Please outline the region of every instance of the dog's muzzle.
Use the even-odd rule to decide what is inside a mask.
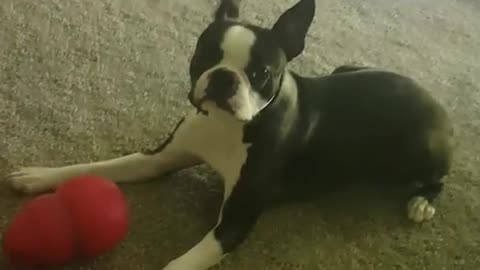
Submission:
[[[209,100],[213,102],[220,108],[230,112],[234,113],[233,109],[230,105],[228,101],[235,95],[238,88],[239,83],[239,79],[235,72],[229,70],[225,68],[220,68],[215,70],[209,74],[209,81],[208,85],[205,90],[205,95],[203,100]]]
[[[218,108],[231,114],[240,121],[250,121],[257,114],[272,102],[277,93],[267,100],[263,98],[251,88],[249,81],[244,73],[236,71],[225,66],[218,66],[209,70],[202,74],[195,84],[193,89],[189,97],[191,102],[197,109],[201,113],[208,115],[209,107],[211,103]]]
[[[219,67],[214,69],[213,69],[206,72],[201,76],[197,82],[191,97],[191,101],[196,108],[200,111],[204,111],[202,108],[202,104],[208,101],[215,103],[217,107],[234,114],[234,110],[229,102],[236,94],[240,83],[239,75],[235,72],[225,67]]]

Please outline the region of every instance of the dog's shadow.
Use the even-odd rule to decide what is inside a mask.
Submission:
[[[274,205],[263,213],[252,233],[240,248],[239,254],[249,253],[259,249],[272,251],[272,254],[265,254],[260,260],[269,260],[280,269],[304,269],[299,265],[290,265],[280,256],[272,255],[282,253],[282,243],[289,243],[286,249],[291,249],[291,242],[308,241],[315,235],[317,245],[321,246],[323,237],[333,237],[346,243],[366,241],[369,232],[387,233],[413,225],[406,217],[406,202],[404,192],[387,188],[353,187],[344,191],[325,194],[319,193],[318,197],[313,200]],[[222,200],[222,184],[218,175],[206,167],[201,166],[175,173],[164,178],[144,185],[125,186],[132,210],[132,226],[129,240],[124,248],[140,245],[152,251],[144,254],[153,265],[164,265],[170,260],[182,254],[195,245],[216,224]],[[235,261],[244,259],[235,253],[228,257],[233,257]],[[161,250],[161,255],[153,250]]]
[[[264,261],[260,265],[264,263],[275,266],[277,270],[322,269],[328,265],[318,265],[324,262],[330,262],[334,257],[344,261],[364,248],[378,247],[380,241],[390,242],[389,239],[396,239],[402,237],[406,231],[413,229],[414,225],[407,217],[406,191],[386,188],[372,187],[352,187],[345,190],[325,194],[321,194],[315,199],[278,205],[271,208],[263,214],[246,244],[241,246],[238,252],[231,255],[225,264],[229,264],[229,260],[234,261],[235,265],[243,264],[245,269],[259,267],[255,263],[249,262],[252,257],[260,258]],[[372,255],[379,251],[372,248]],[[227,265],[224,269],[231,269]]]

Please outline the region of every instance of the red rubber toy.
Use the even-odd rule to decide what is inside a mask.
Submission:
[[[57,196],[53,194],[47,194],[38,197],[28,202],[17,216],[4,236],[3,243],[3,248],[6,256],[10,261],[12,265],[19,267],[29,267],[45,265],[60,265],[68,262],[74,258],[74,236],[68,215],[68,211],[62,204]]]
[[[53,266],[65,264],[75,259],[97,257],[109,251],[119,244],[126,236],[128,229],[128,206],[123,194],[115,183],[97,176],[81,176],[66,181],[63,185],[59,186],[55,193],[42,195],[28,202],[16,216],[4,235],[3,244],[5,255],[13,266],[26,267]]]
[[[72,179],[57,189],[56,193],[61,199],[70,212],[72,222],[77,239],[78,251],[78,256],[87,257],[93,257],[98,256],[113,248],[123,239],[127,232],[128,226],[128,213],[127,204],[123,194],[117,186],[111,181],[95,176],[81,177]]]

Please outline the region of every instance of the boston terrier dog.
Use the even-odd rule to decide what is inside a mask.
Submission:
[[[190,66],[191,91],[187,94],[193,111],[180,120],[167,139],[157,149],[132,154],[110,160],[59,167],[38,167],[24,168],[9,175],[7,179],[14,188],[28,193],[48,191],[69,178],[81,175],[99,175],[117,182],[135,182],[204,163],[209,164],[224,180],[223,202],[216,225],[193,247],[181,256],[168,263],[163,270],[204,270],[218,264],[226,254],[234,250],[249,234],[263,210],[275,203],[314,197],[324,192],[352,183],[368,186],[377,183],[393,187],[413,187],[405,201],[408,218],[415,222],[429,221],[436,213],[431,201],[442,191],[444,177],[448,174],[452,158],[452,129],[445,111],[420,85],[410,78],[391,72],[356,66],[341,66],[328,75],[317,77],[304,77],[287,69],[287,64],[304,51],[306,36],[315,14],[315,0],[301,0],[281,15],[270,29],[239,21],[239,0],[222,0],[215,12],[212,21],[199,36]]]

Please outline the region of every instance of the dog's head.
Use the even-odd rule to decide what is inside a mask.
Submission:
[[[269,29],[238,21],[239,9],[239,0],[222,0],[215,13],[214,20],[203,32],[198,39],[195,51],[190,64],[190,75],[192,88],[189,94],[189,100],[199,111],[208,114],[208,106],[215,106],[230,113],[240,121],[249,121],[271,102],[279,91],[286,64],[301,53],[304,49],[306,35],[314,16],[315,10],[315,0],[302,0],[281,15],[273,27]]]

